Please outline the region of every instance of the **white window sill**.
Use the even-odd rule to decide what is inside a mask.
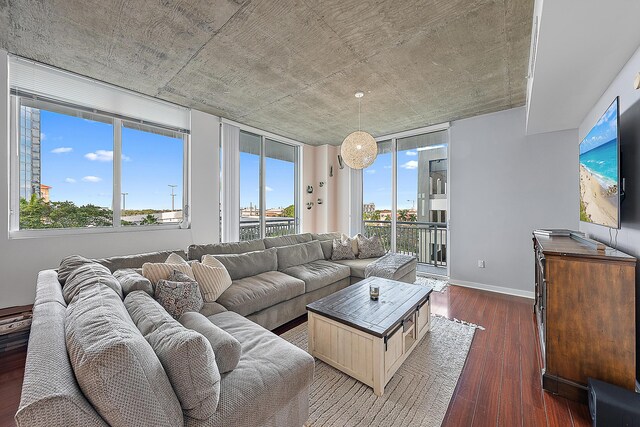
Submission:
[[[9,239],[26,239],[52,237],[75,236],[120,233],[130,233],[160,231],[179,230],[183,229],[186,230],[190,229],[190,225],[181,223],[182,224],[167,224],[136,226],[106,227],[77,228],[69,229],[45,229],[23,230],[9,230]]]

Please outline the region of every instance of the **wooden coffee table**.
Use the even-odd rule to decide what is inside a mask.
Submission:
[[[381,396],[387,383],[430,328],[430,300],[431,288],[419,285],[413,285],[386,279],[371,277],[348,287],[308,305],[308,340],[309,351],[312,355],[367,385],[373,388],[375,394]],[[369,296],[369,285],[374,282],[380,286],[380,296],[378,301],[371,300]]]

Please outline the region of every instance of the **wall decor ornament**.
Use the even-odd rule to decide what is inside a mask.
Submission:
[[[312,209],[312,208],[314,204],[313,202],[308,202],[307,201],[306,206],[308,210]]]
[[[348,166],[354,169],[363,169],[371,165],[375,160],[377,156],[377,143],[371,134],[361,130],[361,99],[365,94],[361,91],[357,91],[354,96],[358,99],[359,112],[358,110],[358,118],[359,122],[358,131],[353,132],[345,138],[341,146],[341,154],[344,161]]]
[[[317,204],[320,205],[323,203],[323,200],[320,198],[317,199]]]
[[[310,194],[313,193],[313,186],[309,185],[308,184],[306,192]]]

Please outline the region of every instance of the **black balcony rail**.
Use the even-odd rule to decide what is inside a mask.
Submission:
[[[280,236],[297,233],[295,219],[291,218],[266,218],[265,225],[265,237]],[[247,221],[241,220],[240,225],[240,241],[247,241],[261,238],[260,233],[260,224],[258,220],[253,220]]]
[[[445,223],[427,222],[414,222],[396,221],[396,253],[415,255],[419,263],[432,265],[438,267],[447,266],[447,229]],[[391,234],[392,230],[391,221],[364,220],[364,234],[369,237],[375,234],[379,236],[385,249],[391,250]]]

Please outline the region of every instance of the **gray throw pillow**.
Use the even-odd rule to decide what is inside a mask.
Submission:
[[[255,276],[261,273],[272,271],[276,271],[278,268],[277,248],[265,249],[267,250],[249,252],[242,254],[234,254],[214,255],[214,257],[222,263],[227,270],[232,280],[238,280],[247,277]]]
[[[278,271],[283,271],[290,267],[305,264],[319,260],[324,259],[324,254],[320,243],[317,239],[309,242],[285,246],[277,247]]]
[[[376,234],[368,238],[361,234],[359,234],[356,236],[358,247],[358,258],[362,259],[378,257],[382,256],[386,254],[386,250],[384,248],[380,239]]]
[[[345,239],[334,239],[333,242],[331,260],[341,260],[356,259],[352,249],[352,244],[351,239],[347,238]]]
[[[62,292],[66,303],[69,304],[78,293],[85,287],[98,283],[105,285],[113,290],[121,300],[123,297],[122,289],[119,282],[111,273],[108,268],[96,263],[89,263],[81,266],[72,271],[68,276],[63,287]]]
[[[189,417],[201,420],[205,420],[215,413],[220,395],[220,373],[216,364],[217,357],[208,341],[203,335],[185,327],[172,318],[160,305],[144,292],[140,291],[134,291],[127,296],[124,303],[133,321],[147,341],[151,346],[161,362],[181,405],[184,412]]]
[[[137,272],[133,269],[121,269],[114,272],[113,275],[119,282],[122,288],[122,292],[125,297],[131,292],[138,290],[144,291],[151,296],[154,296],[154,291],[152,283],[140,273]]]
[[[156,283],[154,297],[166,311],[173,317],[177,319],[186,312],[191,311],[199,311],[203,305],[203,299],[197,282],[190,278],[188,281],[183,281],[161,280]],[[181,272],[174,271],[173,278],[180,279]]]
[[[132,321],[123,303],[112,290],[101,284],[94,284],[81,289],[73,303],[66,309],[65,326],[66,349],[77,381],[83,393],[106,422],[112,426],[166,427],[182,426],[184,418],[181,406],[158,357]]]
[[[79,255],[72,255],[66,257],[62,260],[58,269],[58,280],[63,286],[69,275],[76,269],[86,264],[94,263],[94,261]]]
[[[208,340],[212,347],[220,375],[231,371],[238,365],[242,350],[240,342],[230,334],[212,323],[205,316],[200,313],[192,312],[187,312],[180,317],[179,322],[185,327],[201,334]]]

